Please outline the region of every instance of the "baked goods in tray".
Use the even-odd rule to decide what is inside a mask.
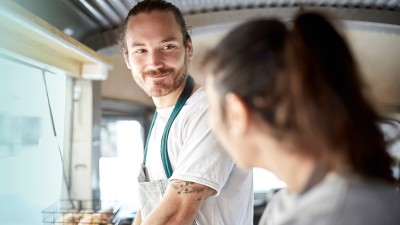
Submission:
[[[110,216],[105,213],[96,213],[85,211],[81,211],[83,212],[75,213],[66,213],[62,215],[55,221],[54,225],[113,225],[110,221]]]
[[[82,214],[80,213],[67,213],[63,214],[56,220],[54,224],[57,225],[77,225],[81,218],[82,218]]]
[[[111,225],[113,224],[109,223],[109,219],[106,214],[102,213],[91,213],[89,214],[84,214],[80,220],[78,224],[79,225]]]

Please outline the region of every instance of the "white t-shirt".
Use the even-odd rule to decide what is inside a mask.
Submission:
[[[379,182],[362,180],[354,177],[350,179],[338,174],[329,174],[324,180],[308,191],[301,195],[290,193],[285,189],[276,194],[268,205],[260,221],[259,225],[361,225],[400,225],[400,195],[396,192],[395,187]]]
[[[212,134],[211,129],[208,123],[207,113],[208,105],[205,93],[204,88],[199,88],[187,101],[173,123],[169,133],[168,144],[168,153],[173,171],[172,177],[169,180],[176,179],[189,181],[205,185],[217,191],[215,195],[205,200],[196,219],[197,224],[202,225],[253,225],[253,180],[251,171],[245,171],[237,167],[232,159],[223,149]],[[165,126],[174,107],[157,109],[158,115],[149,140],[146,166],[148,169],[148,174],[151,181],[162,179],[166,179],[161,157],[161,139]]]

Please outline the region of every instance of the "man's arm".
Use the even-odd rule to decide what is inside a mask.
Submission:
[[[131,225],[141,225],[142,222],[141,217],[141,212],[142,211],[138,210],[134,219]]]
[[[215,193],[215,190],[206,186],[197,183],[179,180],[170,181],[166,191],[160,203],[149,215],[142,223],[141,225],[178,225],[191,225],[193,222],[204,200],[210,196]]]

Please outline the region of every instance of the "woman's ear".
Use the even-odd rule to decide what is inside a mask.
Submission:
[[[226,112],[228,125],[230,130],[229,131],[233,136],[238,135],[242,135],[246,133],[248,131],[250,119],[250,113],[245,103],[240,97],[233,93],[229,93],[225,96],[226,106]]]

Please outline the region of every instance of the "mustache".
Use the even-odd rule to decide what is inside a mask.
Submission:
[[[144,76],[154,76],[158,75],[160,76],[170,73],[174,73],[175,71],[175,70],[171,68],[169,69],[164,69],[152,70],[146,71],[141,74]]]

